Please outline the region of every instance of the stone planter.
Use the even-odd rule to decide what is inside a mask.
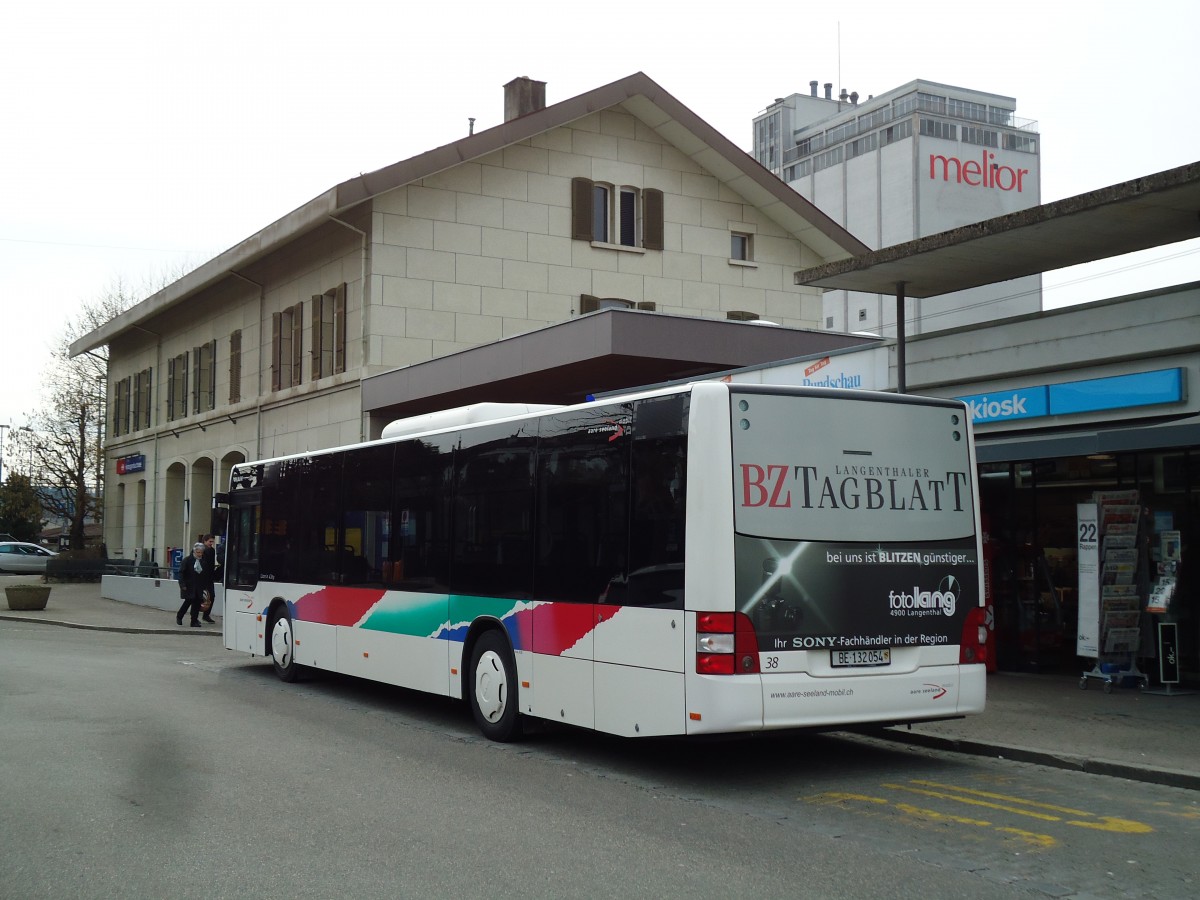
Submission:
[[[51,589],[49,586],[33,585],[16,585],[4,587],[9,609],[17,611],[30,610],[41,610],[46,608]]]

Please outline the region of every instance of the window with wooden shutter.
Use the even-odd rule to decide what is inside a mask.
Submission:
[[[235,330],[230,335],[229,391],[228,403],[233,404],[240,402],[241,362],[241,352],[242,334],[241,330]]]
[[[334,338],[333,371],[335,375],[346,371],[346,285],[343,281],[333,292],[333,330]]]
[[[299,303],[272,316],[272,358],[273,362],[272,383],[272,390],[284,389],[300,384],[302,380],[302,336],[303,304]]]
[[[572,238],[576,240],[592,241],[593,237],[592,225],[593,211],[593,183],[590,179],[577,177],[572,179]]]
[[[659,251],[664,250],[664,196],[661,190],[614,185],[595,182],[590,179],[578,177],[572,179],[572,239]]]
[[[215,340],[193,348],[193,371],[192,408],[194,412],[211,411],[215,406],[215,367],[216,341]]]
[[[167,413],[168,422],[187,416],[188,382],[188,353],[184,352],[168,360]]]
[[[312,324],[312,345],[311,376],[314,381],[320,379],[327,371],[323,358],[326,353],[332,354],[331,340],[328,339],[323,322],[323,308],[325,304],[326,295],[318,294],[311,297]]]
[[[282,324],[282,313],[272,313],[272,350],[271,354],[272,364],[271,386],[273,391],[277,391],[281,389],[283,383],[282,372],[283,331]]]
[[[609,217],[611,197],[611,191],[608,186],[600,184],[593,184],[592,193],[592,225],[591,230],[592,240],[607,244],[610,240]]]
[[[291,309],[291,329],[292,335],[291,358],[291,386],[299,385],[302,381],[302,346],[303,324],[303,303],[298,303]]]
[[[619,192],[618,210],[619,226],[618,242],[625,246],[638,246],[638,193],[636,189],[628,187],[622,187]]]
[[[664,250],[664,199],[662,191],[654,189],[645,189],[643,193],[643,224],[642,247],[648,250]]]
[[[337,287],[312,297],[312,338],[313,346],[311,371],[314,380],[340,373],[345,371],[346,329],[346,285],[343,283]]]
[[[117,436],[129,433],[130,429],[131,376],[114,383],[112,435]]]
[[[142,373],[140,372],[127,379],[128,384],[126,388],[128,395],[129,414],[124,423],[125,431],[136,431],[141,427],[142,407],[142,400],[141,383]]]
[[[136,375],[133,383],[134,397],[133,421],[132,426],[134,430],[149,428],[152,423],[152,413],[151,368],[146,368]]]

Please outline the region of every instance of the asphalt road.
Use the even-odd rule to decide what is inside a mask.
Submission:
[[[448,701],[330,675],[287,686],[275,680],[269,665],[184,637],[77,631],[36,624],[0,622],[0,897],[11,897],[623,897],[1185,897],[1199,892],[1191,856],[1200,836],[1200,794],[1185,790],[908,747],[841,734],[707,742],[617,740],[564,729],[543,730],[519,744],[496,745],[480,737],[464,707]]]

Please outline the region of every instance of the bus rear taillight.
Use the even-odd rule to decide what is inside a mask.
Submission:
[[[759,673],[758,650],[757,638],[752,623],[745,614],[740,613],[697,613],[697,624],[696,671],[701,674],[724,675]]]
[[[962,629],[960,645],[960,664],[987,664],[987,653],[988,631],[986,621],[986,609],[982,607],[974,607],[969,611]]]

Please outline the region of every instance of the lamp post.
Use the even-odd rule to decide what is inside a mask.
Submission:
[[[33,485],[32,475],[33,471],[34,441],[34,431],[27,425],[18,427],[18,431],[24,432],[24,439],[27,445],[28,457],[26,475],[31,486]]]
[[[98,507],[101,501],[102,486],[104,479],[103,436],[106,414],[105,410],[106,390],[106,379],[104,375],[96,375],[95,379],[97,387],[96,440],[96,498]]]

